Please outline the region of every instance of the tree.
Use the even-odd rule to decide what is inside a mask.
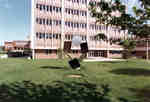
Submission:
[[[122,45],[123,49],[124,47],[123,58],[127,59],[132,56],[132,50],[133,52],[136,46],[136,42],[133,40],[127,39],[123,41],[119,44]]]
[[[122,3],[121,0],[110,0],[112,1],[101,0],[100,2],[96,3],[90,2],[90,6],[91,16],[95,18],[96,18],[96,23],[101,24],[105,24],[107,26],[114,26],[120,30],[128,31],[128,34],[134,35],[139,38],[145,38],[149,37],[150,27],[148,26],[148,22],[150,19],[150,5],[149,0],[139,0],[140,3],[141,1],[141,7],[133,7],[133,11],[134,15],[131,14],[127,12],[126,8],[128,7]],[[131,41],[126,40],[125,42],[124,40],[125,46],[127,43],[128,42],[130,46]],[[125,47],[124,44],[123,47]],[[111,41],[114,42],[116,41]]]
[[[116,27],[121,30],[128,30],[128,33],[131,34],[141,37],[147,37],[149,30],[147,30],[149,27],[147,22],[150,20],[150,3],[146,3],[150,1],[148,0],[138,0],[142,3],[141,4],[140,8],[136,7],[133,7],[133,11],[134,15],[131,14],[126,11],[126,7],[127,8],[120,0],[115,0],[107,2],[105,1],[107,0],[101,0],[100,2],[96,4],[97,3],[90,2],[90,6],[91,16],[95,18],[96,18],[96,23],[103,24],[107,25],[107,26],[111,25]],[[139,34],[142,33],[144,34]]]

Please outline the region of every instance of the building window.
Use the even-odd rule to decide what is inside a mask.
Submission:
[[[49,20],[49,25],[52,25],[52,20]]]
[[[59,8],[57,6],[56,8],[56,12],[59,12]]]
[[[61,39],[61,34],[59,34],[59,39]]]
[[[47,40],[49,38],[49,34],[47,32],[46,37]]]
[[[39,18],[36,18],[36,23],[39,24]]]
[[[47,7],[47,11],[49,11],[49,6],[47,4],[46,9]]]
[[[42,34],[43,39],[45,39],[45,33]]]
[[[52,6],[49,6],[49,11],[52,12]]]
[[[36,8],[38,9],[39,8],[39,4],[36,4]]]
[[[45,26],[45,19],[43,19],[43,23]]]
[[[53,7],[53,11],[55,11],[56,7],[54,5]]]
[[[40,32],[39,34],[39,39],[43,38],[42,37],[42,34]]]
[[[56,38],[56,34],[53,34],[53,38],[55,39]]]
[[[42,24],[42,20],[43,19],[39,18],[39,24]]]
[[[58,34],[56,34],[56,39],[58,39]]]
[[[42,10],[42,6],[43,5],[39,4],[40,8],[38,9]]]
[[[49,21],[50,20],[46,19],[46,25],[49,25]]]
[[[43,10],[47,9],[46,8],[45,4],[44,6],[43,4]]]
[[[50,32],[49,37],[49,39],[52,39],[52,34]]]
[[[36,38],[39,38],[39,34],[40,33],[36,32]]]

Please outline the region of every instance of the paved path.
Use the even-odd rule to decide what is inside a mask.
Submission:
[[[126,61],[123,59],[117,59],[105,58],[102,57],[98,58],[89,58],[82,60],[85,62],[91,62],[104,61]]]

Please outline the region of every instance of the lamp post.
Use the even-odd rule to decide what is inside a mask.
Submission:
[[[149,60],[149,43],[148,45],[149,42],[147,38],[146,40],[146,44],[147,42],[146,47],[146,59]]]

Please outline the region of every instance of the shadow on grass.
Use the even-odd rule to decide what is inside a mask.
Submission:
[[[0,85],[0,102],[111,102],[111,101],[108,97],[108,93],[111,91],[108,85],[101,85],[100,87],[101,91],[97,86],[97,85],[90,83],[82,83],[72,82],[68,83],[60,81],[54,82],[50,85],[36,84],[30,81],[25,81],[21,82],[17,82],[8,84],[4,84]]]
[[[150,102],[150,87],[146,87],[142,89],[135,89],[131,88],[129,89],[130,91],[135,93],[137,98],[141,101],[139,102]]]
[[[117,74],[121,74],[133,76],[150,76],[150,70],[145,69],[143,68],[144,69],[140,68],[119,68],[121,69],[116,69],[111,71],[111,73]]]
[[[39,68],[48,69],[62,69],[60,70],[70,69],[68,67],[64,67],[52,66],[42,66]]]

